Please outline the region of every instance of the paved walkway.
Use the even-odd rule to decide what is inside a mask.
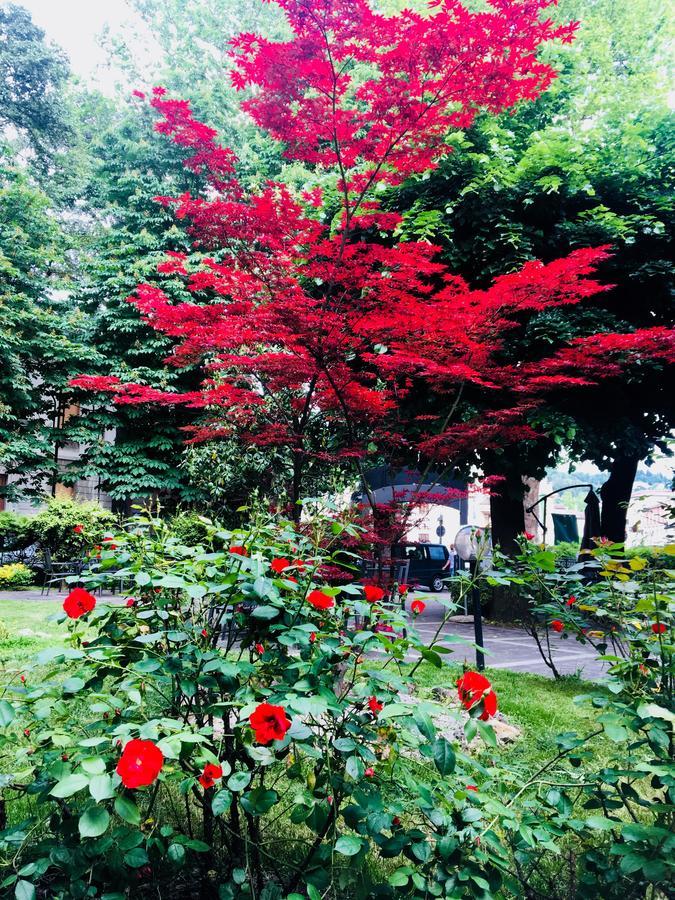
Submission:
[[[551,677],[550,670],[543,661],[533,639],[521,627],[485,624],[483,630],[486,667],[533,673]],[[554,648],[557,668],[563,675],[580,673],[583,678],[594,681],[599,679],[603,671],[603,665],[596,660],[593,650],[576,642],[551,633],[551,643]],[[428,595],[419,593],[413,596],[423,596],[427,605],[423,614],[417,621],[418,630],[423,637],[431,640],[446,610],[435,598],[441,595]],[[45,608],[63,602],[66,593],[52,590],[49,597],[42,596],[39,591],[0,591],[0,620],[2,616],[2,604],[7,601],[21,601],[45,604]],[[469,621],[452,620],[445,624],[444,634],[455,635],[473,643],[474,639],[473,621],[469,617]],[[471,664],[475,664],[475,649],[468,644],[454,643],[449,645],[454,649],[452,660],[460,663],[465,660]],[[107,601],[118,601],[122,598],[105,593],[102,598]]]

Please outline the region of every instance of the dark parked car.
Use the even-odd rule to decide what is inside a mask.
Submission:
[[[408,582],[410,586],[423,585],[434,591],[441,591],[444,587],[444,579],[448,578],[451,573],[449,568],[445,568],[450,555],[448,550],[443,544],[421,543],[406,543],[395,546],[393,555],[397,559],[409,561]]]

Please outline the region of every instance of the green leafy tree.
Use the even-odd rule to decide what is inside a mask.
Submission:
[[[608,0],[562,0],[554,15],[582,20],[574,45],[548,49],[561,73],[549,91],[511,116],[481,120],[469,133],[448,136],[457,149],[431,177],[411,181],[404,193],[405,233],[440,244],[452,268],[477,285],[486,285],[495,275],[514,270],[533,257],[548,261],[581,246],[611,244],[615,253],[602,270],[606,281],[617,286],[585,307],[561,308],[536,315],[514,331],[506,362],[534,360],[578,335],[671,323],[673,217],[672,112],[668,106],[667,50],[671,29],[665,8],[645,2],[623,4]],[[663,367],[646,362],[625,371],[625,378],[573,393],[552,393],[548,407],[537,413],[536,424],[546,430],[549,438],[477,457],[485,472],[505,477],[500,495],[492,500],[494,534],[506,550],[515,548],[514,536],[523,530],[523,476],[542,476],[564,447],[574,458],[588,458],[611,474],[603,490],[603,534],[622,541],[625,529],[625,502],[629,499],[637,462],[664,445],[672,424],[672,404]]]
[[[0,127],[12,126],[34,151],[38,164],[43,165],[51,150],[63,143],[66,126],[66,110],[62,92],[69,72],[63,52],[46,42],[44,32],[34,24],[28,11],[19,5],[9,4],[0,8]]]

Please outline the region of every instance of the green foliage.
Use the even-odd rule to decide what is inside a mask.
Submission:
[[[134,605],[97,607],[71,624],[71,646],[41,653],[37,663],[51,668],[35,683],[29,670],[0,704],[3,750],[13,757],[9,791],[35,798],[30,817],[42,836],[34,843],[21,823],[0,834],[0,842],[17,859],[2,885],[12,889],[21,877],[38,888],[47,880],[53,897],[76,896],[86,884],[94,895],[135,886],[140,880],[163,891],[170,882],[220,884],[220,896],[244,896],[273,883],[279,895],[319,895],[331,881],[349,895],[364,877],[374,890],[401,881],[416,896],[442,874],[499,887],[499,867],[476,844],[475,835],[487,823],[464,786],[470,765],[434,727],[432,702],[406,702],[402,696],[418,663],[407,671],[366,662],[375,647],[393,662],[419,643],[414,625],[396,605],[375,611],[356,584],[339,589],[323,586],[319,569],[331,559],[328,544],[339,537],[328,519],[310,522],[312,541],[286,523],[253,522],[247,530],[231,533],[212,527],[212,539],[224,546],[217,552],[182,544],[161,520],[133,519],[85,580],[91,588],[103,583],[111,566],[136,583]],[[161,775],[148,790],[125,788],[116,770],[121,748],[132,737],[153,742],[165,756]],[[263,702],[281,705],[292,723],[287,735],[271,744],[257,742],[248,717]],[[203,787],[198,779],[207,763],[217,763],[223,770],[214,787]],[[336,599],[332,609],[316,610],[307,600],[311,588]],[[273,571],[270,562],[283,557],[297,561],[287,573]],[[380,870],[364,865],[369,847],[386,863]],[[384,705],[378,716],[367,707],[370,695]],[[368,624],[357,630],[350,624],[356,612]],[[481,897],[485,890],[474,885],[463,893]],[[375,624],[396,629],[392,634],[372,628]],[[10,744],[22,733],[19,752]],[[246,557],[228,550],[245,546]]]
[[[60,144],[64,139],[65,117],[61,95],[68,72],[65,56],[61,51],[45,42],[44,32],[34,25],[28,12],[19,5],[9,4],[0,8],[0,126],[11,125],[26,139],[37,155],[37,166],[44,167],[49,155],[49,150]]]
[[[613,661],[610,688],[585,699],[589,730],[559,734],[551,756],[525,774],[517,753],[501,754],[490,726],[470,714],[464,730],[469,741],[478,733],[485,741],[473,759],[434,722],[446,709],[425,698],[430,667],[410,659],[411,651],[423,649],[414,623],[395,605],[366,603],[360,585],[326,588],[319,572],[330,561],[335,522],[322,516],[309,521],[301,534],[289,523],[256,519],[237,533],[206,524],[206,540],[190,547],[162,520],[143,517],[129,521],[85,578],[90,589],[106,582],[108,570],[135,582],[133,604],[106,606],[100,599],[86,617],[70,620],[68,643],[39,653],[36,669],[22,667],[7,686],[0,704],[0,733],[6,796],[26,811],[0,834],[0,851],[8,862],[3,888],[12,891],[23,881],[36,893],[45,886],[55,898],[143,889],[186,896],[194,891],[239,899],[273,889],[278,897],[438,896],[487,898],[546,896],[556,900],[578,895],[616,899],[666,889],[672,874],[671,833],[675,794],[672,742],[672,637],[638,638],[649,653],[629,669]],[[163,752],[163,765],[144,788],[125,787],[119,753],[130,738],[148,741]],[[271,744],[259,742],[248,718],[263,702],[283,707],[291,728]],[[546,552],[534,547],[524,553],[546,578],[552,572]],[[335,599],[334,607],[316,611],[306,599],[316,588]],[[526,701],[515,674],[502,674],[502,691],[510,685],[521,708]],[[211,787],[199,782],[208,763],[223,767]],[[451,648],[435,638],[432,654],[442,668]],[[547,750],[555,710],[545,710]],[[270,563],[283,558],[292,566],[278,573]],[[541,678],[538,700],[546,708],[546,686]],[[672,615],[655,596],[661,619]],[[367,704],[372,696],[383,705],[376,713]],[[453,682],[458,670],[446,670],[445,683]]]
[[[23,516],[7,511],[0,511],[0,551],[17,550],[23,549],[31,543],[32,539],[32,521],[28,516]]]
[[[69,499],[51,498],[47,501],[46,507],[31,520],[31,528],[33,539],[43,547],[48,548],[55,560],[68,560],[81,558],[86,549],[98,543],[117,526],[117,518],[111,513],[95,503],[81,503]],[[81,526],[81,531],[75,531],[76,526]]]
[[[615,254],[601,270],[605,281],[617,287],[584,308],[550,310],[532,317],[512,333],[508,361],[515,364],[538,358],[579,335],[611,330],[628,331],[643,325],[672,324],[673,188],[673,113],[670,102],[672,82],[667,75],[673,26],[664,6],[644,1],[617,4],[616,0],[562,0],[551,12],[559,21],[580,20],[577,40],[545,51],[561,74],[539,99],[504,117],[484,117],[468,133],[448,136],[455,150],[433,174],[412,180],[391,199],[404,216],[401,234],[438,243],[453,269],[478,286],[535,258],[549,261],[581,246],[611,244]],[[539,477],[558,460],[562,449],[573,459],[589,459],[606,470],[620,452],[643,458],[662,445],[673,424],[668,378],[661,367],[644,362],[617,378],[581,391],[551,392],[548,405],[533,416],[532,422],[546,437],[521,443],[513,450],[481,454],[484,470],[496,474]]]
[[[641,555],[626,556],[621,545],[604,543],[588,555],[588,561],[560,574],[554,571],[554,554],[523,539],[511,573],[500,572],[491,580],[509,579],[530,595],[532,606],[531,630],[549,667],[555,673],[555,644],[549,639],[552,623],[562,637],[593,646],[607,667],[606,690],[592,692],[578,701],[590,704],[596,715],[596,733],[608,743],[601,766],[593,764],[594,755],[584,736],[571,731],[559,736],[558,745],[574,769],[585,765],[584,782],[575,798],[567,791],[551,791],[538,815],[550,824],[560,816],[566,822],[576,802],[585,812],[573,829],[588,847],[568,876],[583,896],[614,897],[641,896],[659,886],[665,890],[675,877],[673,826],[675,819],[675,754],[673,736],[675,721],[675,593],[672,588],[675,570],[660,570]],[[545,891],[547,875],[537,851],[516,841],[513,845],[523,884]],[[663,555],[673,559],[675,544],[663,549]],[[600,836],[600,846],[592,846]]]
[[[0,565],[0,589],[25,586],[29,585],[33,579],[32,570],[22,563],[12,563],[10,564]]]

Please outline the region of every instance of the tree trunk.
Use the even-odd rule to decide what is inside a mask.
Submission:
[[[516,537],[525,531],[525,520],[523,499],[525,488],[520,473],[511,471],[505,477],[496,488],[496,493],[490,497],[491,523],[491,534],[493,546],[498,547],[502,553],[509,555],[517,550]]]
[[[618,455],[612,463],[609,477],[600,490],[602,500],[601,519],[601,534],[612,542],[621,543],[626,540],[626,528],[627,510],[630,499],[640,457],[636,454],[630,455]]]

